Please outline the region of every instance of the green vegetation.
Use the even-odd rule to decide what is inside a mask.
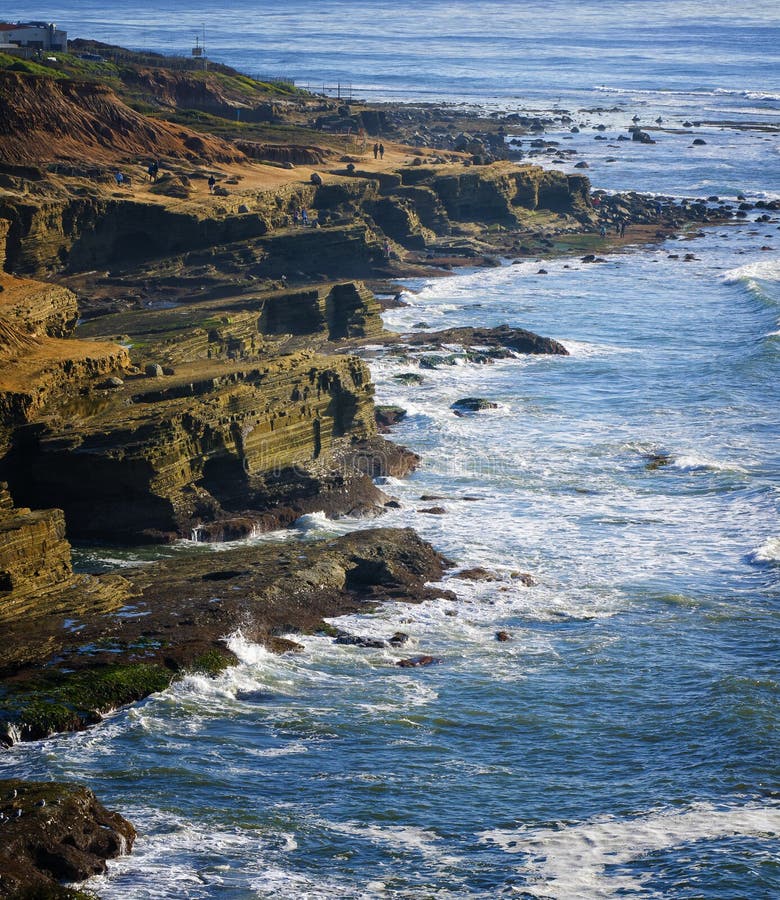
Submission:
[[[101,714],[138,700],[168,687],[173,676],[170,670],[159,664],[138,663],[134,664],[96,667],[84,672],[51,672],[26,685],[18,692],[10,691],[0,702],[0,719],[34,737],[41,737],[57,732],[82,728],[99,720]]]
[[[236,663],[235,657],[225,651],[214,648],[199,655],[193,662],[191,670],[195,673],[208,675],[214,677]]]
[[[43,75],[56,78],[68,78],[67,74],[51,66],[44,65],[40,63],[3,53],[0,53],[0,69],[10,71],[31,75]]]

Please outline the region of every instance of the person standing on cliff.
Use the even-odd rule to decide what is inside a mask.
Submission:
[[[379,145],[380,144],[376,143],[373,146],[373,150],[374,158],[376,159],[378,158],[379,150]]]
[[[211,174],[208,180],[208,184],[209,192],[213,194],[215,185],[216,185],[215,175]]]
[[[381,142],[379,145],[379,149],[380,159],[383,159],[385,151],[384,145]]]

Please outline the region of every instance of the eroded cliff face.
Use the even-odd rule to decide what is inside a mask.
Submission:
[[[107,190],[92,192],[91,196],[71,196],[66,191],[0,192],[0,219],[8,220],[5,268],[16,273],[33,275],[83,271],[107,265],[123,265],[227,244],[259,240],[269,275],[299,271],[336,277],[364,277],[383,263],[382,243],[386,236],[408,249],[420,250],[466,223],[501,224],[511,228],[532,223],[534,213],[557,217],[562,228],[576,226],[591,219],[588,178],[501,162],[495,165],[466,168],[460,166],[410,167],[398,173],[330,173],[322,186],[297,182],[261,191],[235,190],[210,209],[196,202],[109,196]],[[296,210],[305,208],[326,227],[320,229],[290,230]],[[83,184],[75,193],[86,193]]]
[[[196,536],[203,539],[225,539],[285,525],[303,513],[321,510],[332,514],[379,512],[387,498],[372,484],[373,475],[409,472],[417,458],[375,436],[373,389],[366,364],[351,355],[326,355],[302,348],[309,344],[328,345],[381,332],[378,303],[362,284],[350,282],[191,303],[169,309],[145,310],[98,318],[83,333],[98,340],[66,340],[36,336],[72,321],[75,297],[66,290],[5,275],[8,290],[0,293],[2,354],[0,358],[0,421],[7,451],[0,465],[17,500],[33,508],[57,506],[65,512],[68,537],[134,542]],[[102,339],[121,329],[132,351]]]
[[[353,357],[322,357],[304,351],[254,366],[227,366],[197,375],[190,373],[165,379],[140,379],[106,395],[104,408],[81,420],[79,429],[69,427],[78,407],[61,407],[37,428],[17,434],[14,457],[20,461],[8,470],[15,494],[36,506],[46,500],[64,509],[71,537],[134,541],[191,535],[193,527],[225,518],[228,513],[245,513],[245,530],[263,527],[260,516],[252,525],[252,511],[272,512],[279,501],[277,483],[284,479],[297,484],[298,497],[288,497],[285,505],[304,512],[317,503],[318,486],[339,443],[363,440],[373,435],[373,389],[367,367]],[[313,466],[326,469],[319,479]]]
[[[8,598],[20,599],[32,594],[40,595],[66,584],[72,579],[71,548],[65,537],[65,521],[61,509],[32,510],[25,508],[15,508],[6,484],[0,482],[0,603],[5,610],[8,606]]]
[[[58,159],[85,160],[92,164],[106,164],[140,155],[166,156],[203,162],[228,161],[245,158],[234,145],[216,138],[203,136],[183,127],[144,116],[123,103],[108,86],[94,82],[36,76],[10,71],[0,71],[0,102],[4,111],[0,121],[0,138],[5,162],[13,164],[37,164]]]
[[[63,340],[75,327],[77,319],[76,296],[66,288],[26,279],[20,279],[0,273],[0,456],[7,445],[14,427],[32,420],[48,401],[64,397],[95,378],[123,370],[130,362],[126,349],[111,342]]]
[[[82,271],[96,267],[119,263],[127,265],[139,260],[160,257],[198,248],[246,240],[265,234],[268,230],[268,222],[258,213],[239,213],[209,216],[197,211],[156,203],[101,197],[77,198],[53,198],[0,194],[0,215],[8,222],[5,258],[5,269],[19,274],[46,275],[66,271]]]
[[[435,195],[451,219],[459,221],[518,223],[518,212],[542,210],[562,214],[585,214],[589,208],[589,180],[582,176],[568,176],[561,172],[545,170],[537,166],[517,166],[505,163],[442,173],[435,169],[415,168],[403,172],[403,185],[428,187]]]

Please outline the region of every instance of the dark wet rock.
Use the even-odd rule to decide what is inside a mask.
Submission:
[[[648,133],[643,131],[640,129],[636,129],[632,131],[632,141],[639,142],[645,144],[654,144],[657,142],[653,139],[652,139]]]
[[[380,405],[375,407],[375,419],[380,432],[385,433],[393,426],[399,423],[407,415],[406,410],[398,406],[390,405]]]
[[[444,507],[436,506],[435,507],[423,508],[417,511],[424,514],[433,515],[443,515],[447,513],[447,511]]]
[[[224,570],[205,573],[201,576],[201,580],[206,581],[222,581],[231,580],[250,574],[246,571],[237,570]]]
[[[87,787],[51,782],[26,782],[14,779],[0,781],[0,817],[0,896],[26,898],[53,898],[73,896],[60,887],[60,882],[79,882],[106,871],[106,860],[130,852],[136,835],[134,827],[118,814],[105,809]]]
[[[384,505],[384,509],[401,509],[402,507],[401,503],[397,500],[393,499],[389,499]]]
[[[503,348],[519,353],[568,355],[568,351],[558,342],[550,338],[540,336],[527,330],[506,325],[502,325],[495,328],[453,328],[421,335],[417,334],[404,335],[400,341],[410,345],[433,345],[440,346],[452,344],[459,344],[466,348],[476,347]],[[442,357],[435,357],[440,362]]]
[[[456,354],[450,354],[446,356],[432,355],[426,355],[419,357],[418,362],[420,368],[427,369],[435,369],[442,365],[456,365],[458,358]]]
[[[692,145],[695,146],[699,146],[706,145],[707,142],[703,139],[699,138],[697,138],[692,141]]]
[[[496,633],[496,640],[499,642],[508,642],[512,639],[510,634],[506,631],[501,630]]]
[[[673,462],[671,454],[664,452],[653,452],[645,454],[647,461],[645,468],[650,471],[653,471],[668,466]]]
[[[468,397],[457,400],[449,407],[457,413],[478,412],[480,411],[499,408],[499,404],[483,398]]]
[[[439,664],[443,661],[442,659],[427,655],[423,655],[419,656],[397,661],[396,666],[404,668],[422,667]]]
[[[396,632],[389,638],[388,642],[390,645],[396,647],[405,645],[409,640],[409,634],[402,632]]]
[[[548,274],[548,270],[544,269],[545,268],[540,268],[537,272],[536,274],[543,275],[544,275]]]
[[[407,385],[416,384],[421,384],[425,381],[424,376],[417,373],[411,372],[406,372],[393,375],[393,379]]]
[[[511,572],[511,579],[518,581],[522,584],[527,587],[535,586],[538,582],[531,574],[522,572]]]
[[[354,635],[341,631],[334,640],[334,644],[356,646],[365,648],[378,649],[384,648],[388,645],[384,640]]]
[[[498,576],[494,573],[482,567],[474,567],[460,571],[451,577],[462,580],[492,582],[498,580]]]

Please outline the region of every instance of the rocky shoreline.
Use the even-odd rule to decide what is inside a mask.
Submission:
[[[683,203],[631,194],[592,193],[587,177],[548,170],[524,160],[506,139],[508,127],[535,140],[545,121],[489,117],[416,107],[351,105],[241,82],[217,68],[195,96],[187,74],[127,52],[124,72],[42,71],[0,66],[0,96],[9,114],[0,130],[0,616],[6,639],[0,654],[0,741],[6,745],[95,725],[109,712],[163,689],[184,672],[216,673],[237,661],[224,642],[239,626],[247,638],[280,653],[301,649],[283,635],[325,631],[342,643],[362,640],[330,629],[323,620],[393,600],[416,603],[443,593],[426,585],[440,580],[448,563],[411,530],[367,529],[334,540],[245,545],[214,554],[197,544],[240,539],[290,525],[307,512],[375,517],[397,502],[374,483],[377,476],[404,477],[419,463],[415,454],[383,437],[404,412],[375,409],[370,371],[356,351],[367,344],[414,350],[414,366],[438,365],[454,343],[470,364],[518,353],[567,353],[561,344],[511,323],[499,328],[389,335],[381,322],[382,293],[391,298],[403,277],[445,275],[461,267],[572,253],[591,263],[613,248],[739,217],[746,212],[712,198]],[[78,896],[58,881],[80,881],[132,846],[133,826],[103,809],[85,787],[0,782],[0,896]],[[192,540],[192,549],[148,566],[97,575],[72,571],[71,541],[147,545]],[[381,160],[342,132],[346,124],[388,144]],[[139,89],[155,117],[137,112]],[[422,656],[398,661],[409,666],[437,662]],[[208,111],[207,127],[197,132],[197,111]],[[148,160],[159,160],[159,175],[147,175]],[[245,128],[231,121],[240,106]]]

